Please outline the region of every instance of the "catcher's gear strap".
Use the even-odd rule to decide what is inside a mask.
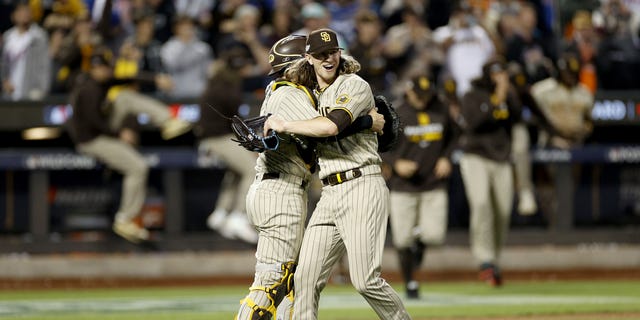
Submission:
[[[257,286],[253,286],[248,289],[251,291],[265,291],[270,302],[270,306],[257,306],[253,300],[247,296],[240,302],[247,305],[253,310],[251,320],[258,320],[275,318],[276,308],[285,297],[293,290],[294,286],[293,282],[296,263],[291,261],[281,264],[278,270],[277,265],[261,264],[256,264],[256,272],[277,272],[282,273],[281,279],[269,287]],[[266,317],[266,312],[270,313],[269,317]]]
[[[245,304],[252,309],[249,319],[252,320],[270,320],[274,317],[276,312],[276,308],[272,305],[270,307],[264,308],[257,305],[252,299],[247,296],[239,302],[242,304]]]
[[[283,81],[278,81],[273,83],[271,90],[272,92],[276,90],[278,88],[284,86],[289,86],[302,90],[307,96],[311,102],[315,110],[319,109],[318,108],[318,102],[316,97],[307,87],[288,81]]]

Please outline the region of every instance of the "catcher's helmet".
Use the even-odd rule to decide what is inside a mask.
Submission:
[[[277,41],[271,48],[269,54],[269,62],[273,68],[269,74],[272,75],[281,71],[291,63],[299,59],[304,57],[305,52],[306,36],[300,35],[291,35]]]

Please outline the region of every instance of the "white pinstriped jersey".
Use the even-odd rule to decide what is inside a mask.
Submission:
[[[275,114],[288,121],[312,119],[319,116],[305,91],[287,85],[281,86],[274,90],[275,81],[272,81],[265,91],[265,99],[261,107],[261,116],[270,113]],[[285,173],[307,178],[311,175],[305,163],[299,155],[295,143],[290,136],[280,134],[282,140],[277,150],[260,153],[257,161],[256,172],[261,173],[274,172]]]
[[[327,175],[369,165],[381,163],[381,159],[377,151],[377,137],[372,130],[365,130],[339,140],[330,137],[327,143],[318,144],[317,148],[320,170],[320,178],[326,177]],[[368,83],[356,74],[345,74],[340,76],[319,94],[318,101],[320,114],[325,116],[334,109],[342,109],[348,112],[353,122],[357,117],[365,115],[375,106],[372,92]]]

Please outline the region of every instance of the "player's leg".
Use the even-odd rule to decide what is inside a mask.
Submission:
[[[260,237],[257,244],[256,255],[257,262],[254,280],[247,296],[243,299],[236,319],[275,319],[276,308],[285,297],[293,288],[293,274],[295,270],[295,263],[299,250],[305,223],[307,206],[306,199],[306,190],[302,189],[299,182],[295,183],[286,182],[277,179],[258,181],[251,185],[247,198],[248,210],[252,222],[257,226]]]
[[[172,118],[168,108],[165,104],[157,100],[130,89],[125,89],[118,94],[113,103],[110,124],[112,128],[118,127],[127,115],[134,114],[146,114],[149,118],[150,122],[162,129],[162,137],[166,140],[182,134],[190,130],[191,125],[187,122],[183,120]]]
[[[498,286],[502,284],[502,276],[499,267],[499,260],[507,235],[509,227],[513,201],[514,191],[513,171],[510,163],[495,163],[496,168],[492,172],[492,181],[491,186],[495,204],[494,249],[496,257],[492,271],[493,275],[492,284]]]
[[[536,213],[537,209],[537,204],[535,199],[534,190],[531,174],[530,147],[530,140],[529,133],[526,126],[520,123],[513,126],[512,133],[512,154],[515,172],[518,198],[518,213],[524,215],[531,215]]]
[[[478,264],[483,265],[492,264],[496,261],[495,242],[494,237],[495,227],[492,199],[491,196],[490,173],[492,161],[476,155],[470,154],[464,154],[460,160],[460,168],[466,194],[470,210],[470,233],[471,251]]]
[[[339,233],[333,222],[333,207],[341,205],[336,199],[328,196],[325,187],[305,231],[298,261],[298,267],[295,276],[295,294],[293,319],[318,319],[318,306],[320,294],[328,282],[333,266],[345,254],[345,248]]]
[[[402,192],[392,191],[390,194],[390,212],[389,221],[391,229],[393,243],[398,255],[400,268],[404,281],[406,293],[408,298],[418,298],[418,288],[417,283],[414,279],[414,273],[416,264],[412,248],[416,239],[413,231],[417,223],[418,205],[419,193]]]
[[[257,243],[257,235],[254,229],[248,222],[246,215],[246,195],[251,184],[254,180],[256,175],[255,168],[256,158],[254,154],[242,148],[238,148],[237,144],[231,140],[231,135],[222,136],[204,139],[200,144],[199,149],[205,152],[218,156],[226,164],[228,173],[225,175],[218,198],[215,209],[209,217],[207,221],[210,227],[222,233],[224,237],[235,238],[239,238],[250,243]],[[228,217],[225,213],[229,213]]]
[[[445,242],[448,219],[448,194],[446,188],[438,188],[433,190],[420,193],[420,200],[418,224],[419,228],[418,236],[423,244],[436,246],[441,245]]]
[[[135,242],[148,239],[149,235],[148,231],[138,226],[133,222],[134,218],[138,215],[144,203],[146,195],[146,185],[149,168],[143,156],[130,145],[115,138],[101,136],[88,143],[82,144],[78,146],[78,151],[94,157],[108,167],[115,170],[123,175],[122,189],[121,194],[120,205],[115,217],[114,227],[114,231],[129,240]]]
[[[335,186],[331,192],[336,193],[335,198],[344,199],[341,203],[336,203],[336,224],[343,237],[348,256],[351,282],[355,289],[364,297],[381,319],[410,319],[398,294],[381,276],[381,263],[386,235],[389,207],[389,194],[384,180],[380,174],[369,175]]]

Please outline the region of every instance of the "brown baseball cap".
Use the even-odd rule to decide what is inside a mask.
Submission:
[[[341,49],[338,44],[337,34],[333,30],[329,29],[320,29],[313,31],[308,35],[306,43],[306,52],[310,54],[315,54],[320,53],[331,50]]]
[[[418,96],[422,98],[429,97],[435,90],[435,85],[430,77],[423,74],[413,77],[410,83],[410,87]]]

